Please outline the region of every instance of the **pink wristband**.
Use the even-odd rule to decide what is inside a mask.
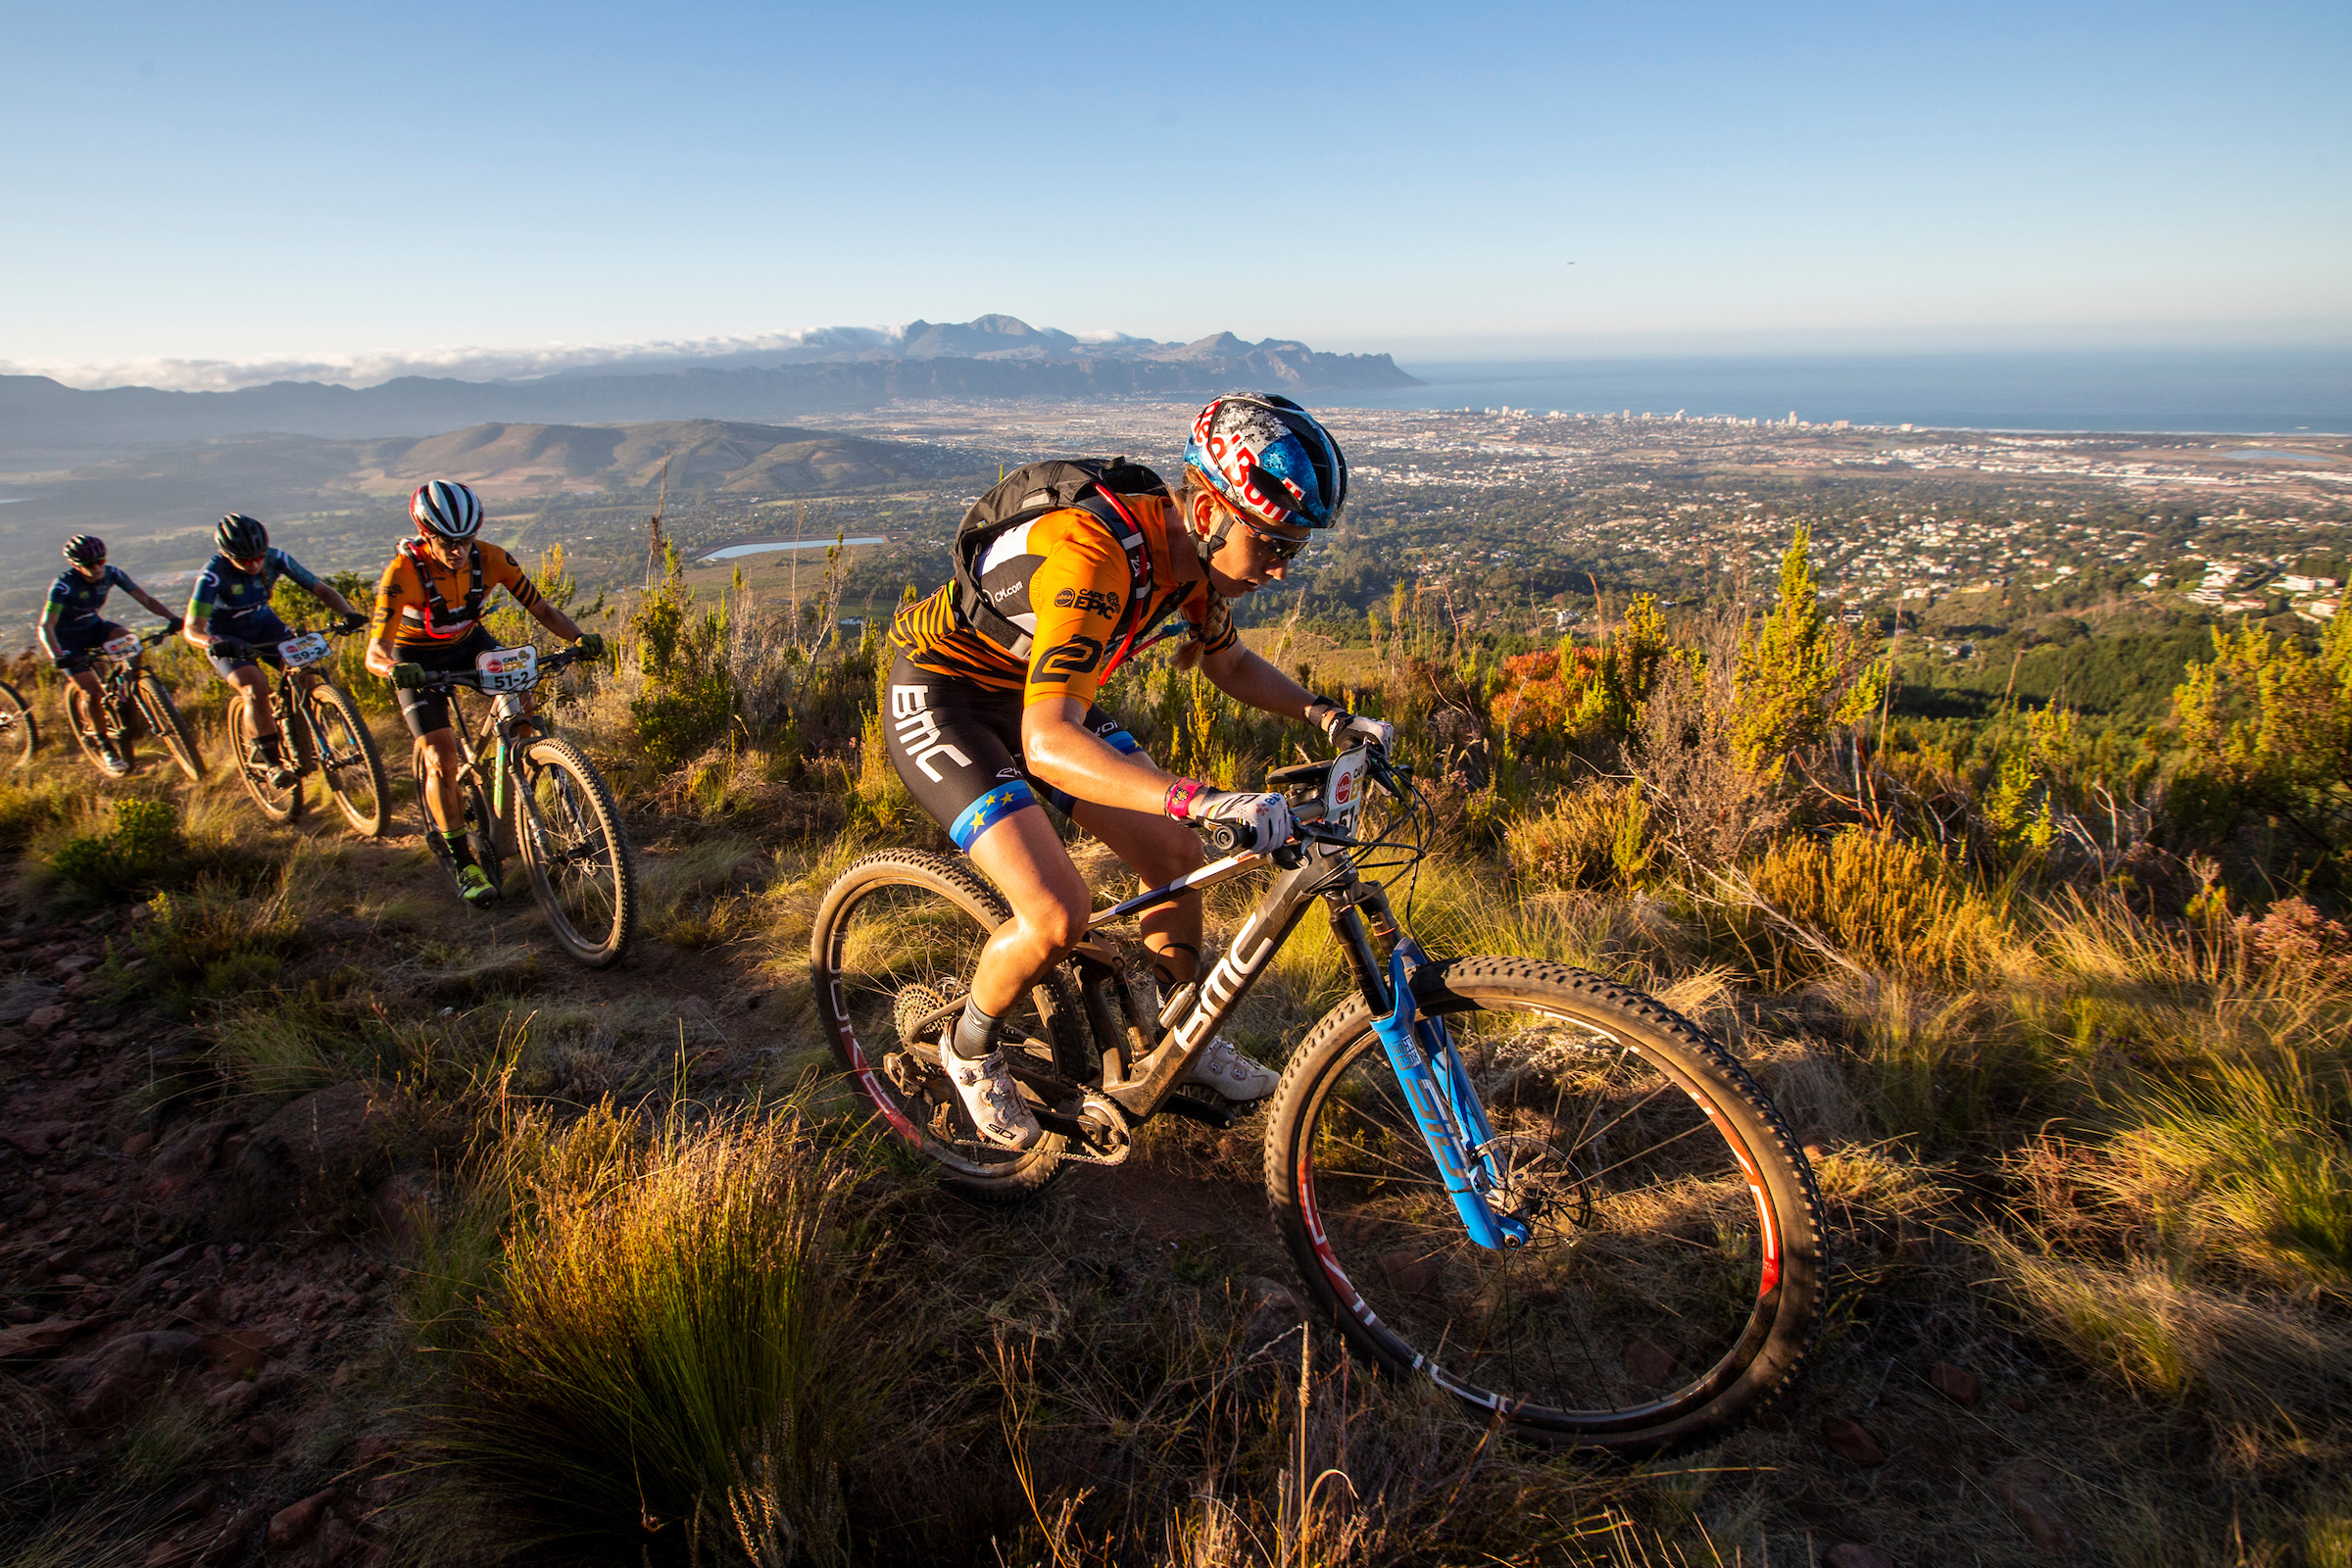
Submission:
[[[1168,787],[1163,808],[1167,817],[1181,821],[1188,818],[1193,800],[1207,787],[1200,781],[1188,778],[1179,778]]]

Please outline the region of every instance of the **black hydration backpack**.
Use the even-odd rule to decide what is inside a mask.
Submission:
[[[1123,656],[1148,606],[1152,588],[1151,559],[1144,532],[1120,498],[1168,494],[1166,483],[1152,468],[1120,458],[1050,460],[1027,465],[1005,475],[971,507],[960,524],[955,546],[957,619],[1018,659],[1028,659],[1031,636],[994,607],[979,581],[979,564],[991,544],[1005,531],[1054,511],[1074,508],[1094,515],[1126,550],[1132,587],[1127,610],[1109,641]]]

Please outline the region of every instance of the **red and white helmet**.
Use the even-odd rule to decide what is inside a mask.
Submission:
[[[1334,526],[1342,514],[1348,490],[1348,462],[1327,429],[1295,402],[1277,394],[1229,394],[1212,401],[1197,416],[1183,461],[1230,504],[1262,522],[1314,529]]]
[[[470,540],[479,532],[483,519],[483,512],[476,494],[461,482],[432,480],[419,485],[412,496],[409,512],[419,532],[455,541]]]

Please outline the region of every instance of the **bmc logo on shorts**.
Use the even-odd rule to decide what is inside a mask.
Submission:
[[[945,755],[959,766],[970,767],[970,759],[957,748],[941,740],[936,717],[928,710],[926,691],[916,686],[894,685],[891,689],[891,710],[893,720],[893,739],[901,751],[934,783],[945,781],[931,760]]]
[[[1117,594],[1091,589],[1074,590],[1066,588],[1057,593],[1054,601],[1056,607],[1077,609],[1083,612],[1102,614],[1104,618],[1116,619],[1122,601]]]

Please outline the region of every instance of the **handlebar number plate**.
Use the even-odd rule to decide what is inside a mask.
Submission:
[[[477,656],[476,664],[480,690],[487,692],[518,692],[527,690],[536,684],[538,678],[536,650],[528,646],[493,650]]]
[[[277,653],[287,667],[300,667],[322,661],[330,654],[329,640],[322,634],[314,630],[277,644]]]
[[[107,641],[101,647],[101,653],[117,659],[127,659],[138,654],[142,645],[137,633],[127,633]]]
[[[1335,759],[1327,775],[1322,804],[1322,821],[1335,825],[1350,823],[1361,807],[1364,791],[1364,781],[1369,765],[1369,753],[1359,747]]]

